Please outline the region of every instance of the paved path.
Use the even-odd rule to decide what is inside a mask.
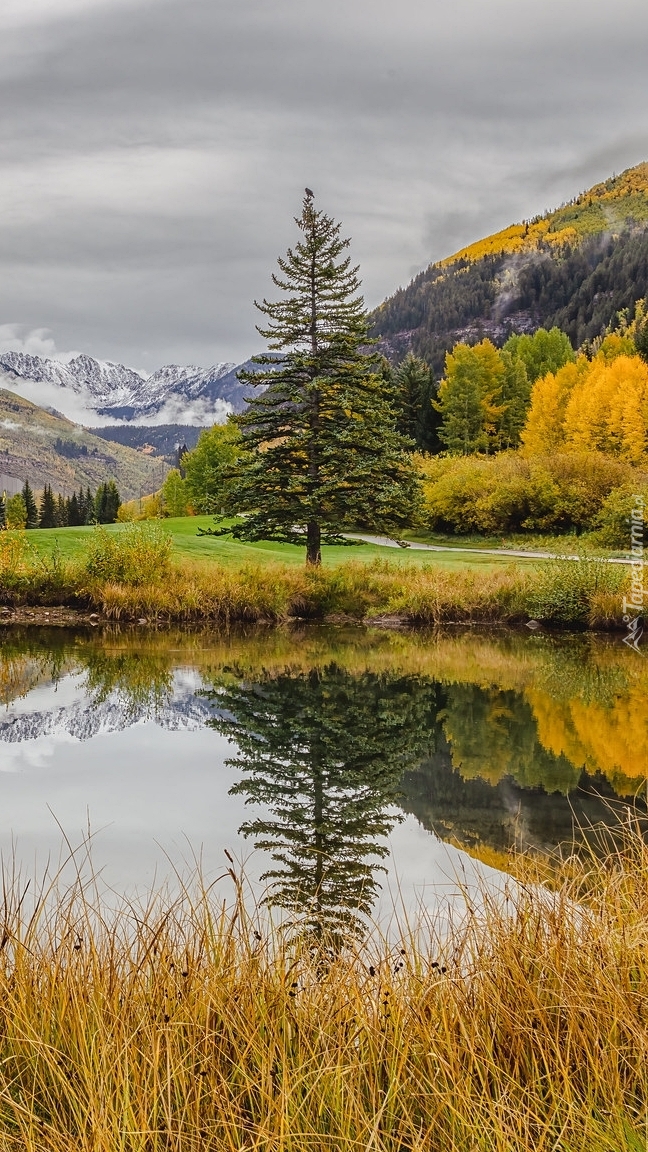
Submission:
[[[408,547],[414,550],[422,550],[436,552],[450,552],[464,554],[475,554],[530,559],[548,559],[579,560],[581,556],[504,548],[494,549],[445,545],[434,545],[407,541]],[[345,533],[346,538],[360,540],[380,546],[399,548],[404,546],[393,539],[383,536],[355,533]],[[607,563],[627,565],[631,563],[630,558],[603,558]]]

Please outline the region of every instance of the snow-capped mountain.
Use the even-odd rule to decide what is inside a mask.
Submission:
[[[36,707],[30,707],[29,696],[0,716],[0,743],[12,744],[64,734],[78,741],[86,741],[98,735],[121,731],[138,723],[151,722],[169,731],[193,731],[203,728],[209,719],[220,714],[199,691],[200,679],[176,670],[170,690],[161,699],[139,700],[135,703],[127,691],[114,690],[100,703],[87,696],[81,684],[74,684],[74,677],[70,677],[70,688],[76,688],[77,692],[70,692],[70,698],[57,707],[48,696],[44,707],[38,707],[45,692],[32,693]]]
[[[250,366],[250,361],[238,367],[232,363],[220,363],[206,369],[196,366],[166,365],[147,377],[124,365],[98,361],[86,355],[79,355],[65,363],[20,352],[9,351],[0,354],[0,385],[42,406],[51,407],[78,422],[94,425],[125,421],[141,424],[182,424],[207,425],[224,420],[229,412],[241,410],[248,390],[237,378],[238,368]]]

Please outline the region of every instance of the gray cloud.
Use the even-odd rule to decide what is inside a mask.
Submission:
[[[0,144],[0,251],[0,324],[50,330],[59,349],[74,348],[151,371],[165,361],[206,363],[243,358],[259,347],[252,300],[268,292],[273,260],[292,240],[303,185],[315,187],[320,204],[343,221],[363,273],[368,304],[374,305],[424,265],[487,232],[560,203],[585,186],[648,156],[645,61],[648,36],[642,0],[619,0],[613,8],[597,0],[457,0],[451,5],[433,0],[150,0],[7,0],[0,15],[0,98],[7,114]]]

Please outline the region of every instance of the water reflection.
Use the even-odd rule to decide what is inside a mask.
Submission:
[[[271,860],[266,871],[268,899],[315,932],[353,932],[372,908],[388,856],[388,835],[404,812],[416,817],[422,827],[501,868],[511,847],[544,851],[572,838],[573,825],[615,821],[614,803],[643,790],[648,760],[648,663],[613,639],[451,632],[415,636],[359,629],[347,631],[312,628],[299,633],[278,630],[220,637],[207,634],[4,630],[0,635],[0,700],[8,707],[0,717],[0,767],[10,745],[55,739],[56,732],[96,750],[100,736],[120,733],[120,769],[128,768],[133,778],[156,765],[142,763],[142,731],[169,730],[178,738],[178,764],[183,762],[182,741],[201,731],[202,782],[183,810],[197,812],[180,830],[188,835],[204,826],[208,774],[234,774],[230,819]],[[84,777],[84,801],[101,823],[93,787],[112,770],[110,746],[104,744],[101,763],[89,753],[93,772]],[[10,790],[3,789],[4,828],[20,836],[21,828],[12,823]],[[229,760],[217,732],[235,745]],[[242,824],[241,799],[255,809]],[[168,783],[161,775],[157,790],[163,800]],[[150,840],[162,836],[151,816]]]
[[[437,711],[435,684],[417,677],[369,673],[355,675],[333,664],[303,673],[267,674],[253,682],[243,680],[212,694],[212,699],[225,714],[209,723],[236,744],[238,754],[229,763],[243,775],[231,791],[265,810],[264,815],[242,825],[241,832],[272,857],[274,865],[262,878],[270,883],[266,902],[298,915],[303,929],[328,938],[361,929],[361,915],[372,911],[380,868],[379,860],[388,855],[386,838],[399,817],[395,807],[404,770],[420,762],[428,749]]]

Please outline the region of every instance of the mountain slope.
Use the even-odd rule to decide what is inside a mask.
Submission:
[[[621,309],[630,308],[648,293],[648,163],[643,163],[577,196],[571,203],[545,215],[510,227],[470,245],[425,270],[376,309],[373,315],[373,333],[381,338],[386,353],[397,360],[409,348],[430,361],[437,376],[442,372],[445,353],[459,340],[474,341],[486,336],[501,344],[511,332],[526,332],[556,324],[567,332],[576,347],[599,334]]]
[[[0,473],[23,481],[27,478],[34,489],[41,489],[45,483],[50,483],[54,491],[69,494],[81,486],[95,488],[101,482],[114,477],[123,499],[133,499],[142,492],[151,492],[160,487],[167,470],[166,464],[159,458],[152,458],[130,448],[100,439],[61,415],[48,412],[12,392],[0,389]]]
[[[77,356],[66,364],[20,352],[10,351],[0,354],[0,383],[37,404],[54,407],[73,419],[92,425],[114,420],[154,424],[189,424],[203,426],[224,420],[228,412],[241,410],[249,390],[237,380],[238,367],[232,363],[218,364],[206,369],[195,366],[166,365],[147,378],[124,365],[98,361],[86,355]]]

